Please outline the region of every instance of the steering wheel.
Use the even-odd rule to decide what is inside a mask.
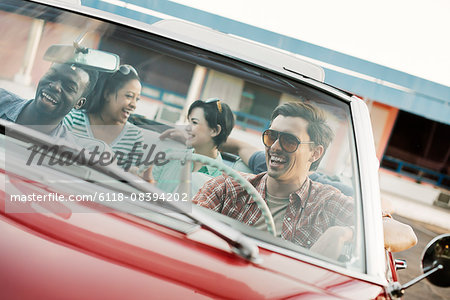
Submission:
[[[190,161],[194,161],[204,163],[216,168],[230,176],[238,182],[255,201],[258,207],[261,211],[268,231],[274,236],[276,236],[276,231],[274,222],[273,217],[266,203],[255,187],[248,182],[244,177],[230,167],[218,162],[212,158],[202,155],[188,152],[178,153],[173,152],[167,154],[165,158],[171,160]]]

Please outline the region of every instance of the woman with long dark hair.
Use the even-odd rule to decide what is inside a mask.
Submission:
[[[68,128],[74,133],[81,136],[101,140],[110,146],[118,159],[118,164],[124,166],[134,165],[137,159],[137,155],[128,155],[131,153],[142,153],[143,137],[141,129],[129,122],[128,119],[131,113],[133,113],[139,100],[142,87],[138,73],[131,65],[121,65],[117,71],[113,73],[103,73],[99,79],[94,91],[91,95],[86,109],[80,110],[73,109],[66,117],[64,121]],[[126,163],[128,159],[133,160],[128,164]]]

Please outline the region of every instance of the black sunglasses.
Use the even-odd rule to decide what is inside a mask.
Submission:
[[[220,100],[221,99],[216,98],[213,98],[209,99],[203,102],[206,104],[211,103],[216,103],[217,111],[218,109],[219,113],[222,113],[222,106]]]
[[[277,130],[268,129],[263,132],[262,138],[263,142],[266,147],[271,147],[278,139],[282,149],[286,152],[291,153],[295,152],[300,144],[312,144],[316,143],[312,141],[303,142],[298,139],[295,135],[289,133],[276,131]]]

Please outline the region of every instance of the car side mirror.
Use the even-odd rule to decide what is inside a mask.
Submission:
[[[118,55],[103,51],[87,48],[81,48],[70,45],[52,45],[47,50],[44,55],[45,60],[58,63],[69,64],[88,69],[91,69],[103,72],[113,72],[117,70],[120,64],[120,59]]]
[[[428,280],[433,284],[440,287],[450,287],[450,234],[444,234],[435,238],[429,243],[424,252],[422,256],[422,267],[423,273],[426,273],[440,265],[442,265],[442,269],[438,270],[427,277]]]
[[[392,298],[403,297],[405,290],[425,278],[426,278],[433,284],[442,287],[450,287],[450,234],[444,234],[434,238],[427,246],[422,256],[422,268],[423,274],[405,284],[401,285],[399,282],[395,282],[388,287],[388,292]]]

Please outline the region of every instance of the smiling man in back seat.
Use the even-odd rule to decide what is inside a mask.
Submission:
[[[68,132],[62,121],[65,115],[73,108],[81,108],[85,103],[87,97],[94,87],[97,81],[98,75],[97,71],[88,70],[68,64],[53,64],[39,82],[34,99],[28,100],[23,99],[14,94],[0,88],[0,118],[19,124],[34,128],[44,133],[57,137],[65,138],[68,134]]]

